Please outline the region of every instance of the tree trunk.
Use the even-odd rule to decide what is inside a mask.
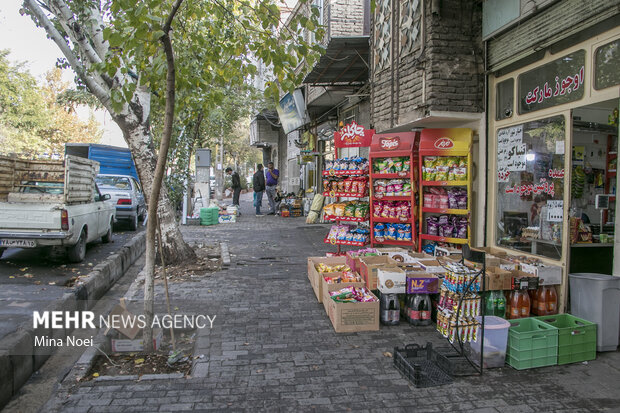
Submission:
[[[147,121],[140,121],[136,115],[112,113],[113,118],[122,131],[125,139],[133,156],[147,202],[150,203],[151,194],[157,159],[151,138]],[[195,254],[192,248],[186,244],[179,229],[175,214],[174,208],[169,199],[166,190],[160,191],[157,213],[160,221],[163,241],[164,260],[168,265],[195,259]],[[147,105],[149,91],[144,91],[138,100],[131,105],[133,111],[148,113],[148,109],[140,107],[140,103]]]

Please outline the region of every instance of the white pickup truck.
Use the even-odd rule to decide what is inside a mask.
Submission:
[[[67,156],[64,161],[46,160],[26,160],[0,156],[0,257],[6,248],[36,248],[50,246],[66,246],[69,262],[80,262],[85,258],[86,244],[101,238],[103,242],[109,242],[112,236],[112,227],[115,217],[115,207],[103,201],[110,199],[110,195],[99,193],[94,181],[99,169],[99,162],[73,156]]]

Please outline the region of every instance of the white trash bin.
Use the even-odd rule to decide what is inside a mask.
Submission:
[[[569,275],[570,287],[570,302],[571,314],[597,324],[597,351],[615,351],[619,345],[620,327],[620,277],[594,273],[574,273]]]

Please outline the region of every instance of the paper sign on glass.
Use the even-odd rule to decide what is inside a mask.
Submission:
[[[563,218],[563,200],[547,200],[547,221],[552,222],[562,222]]]

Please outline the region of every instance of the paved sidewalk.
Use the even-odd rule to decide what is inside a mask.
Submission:
[[[213,330],[201,330],[198,339],[198,354],[205,354],[203,361],[192,379],[95,381],[83,384],[70,394],[61,393],[48,403],[47,411],[84,412],[215,410],[301,411],[383,411],[448,412],[619,411],[620,353],[600,353],[597,360],[587,363],[518,371],[508,367],[487,371],[483,376],[458,379],[453,385],[423,389],[412,387],[393,366],[393,359],[383,354],[407,343],[446,343],[431,327],[415,327],[407,325],[384,327],[378,332],[346,334],[335,334],[321,304],[317,302],[307,278],[307,257],[321,255],[334,248],[321,242],[328,228],[324,225],[307,226],[303,218],[254,217],[250,194],[242,198],[242,216],[237,223],[205,227],[185,227],[184,233],[187,239],[228,242],[232,266],[197,282],[172,284],[172,301],[183,311],[193,310],[217,315]]]

